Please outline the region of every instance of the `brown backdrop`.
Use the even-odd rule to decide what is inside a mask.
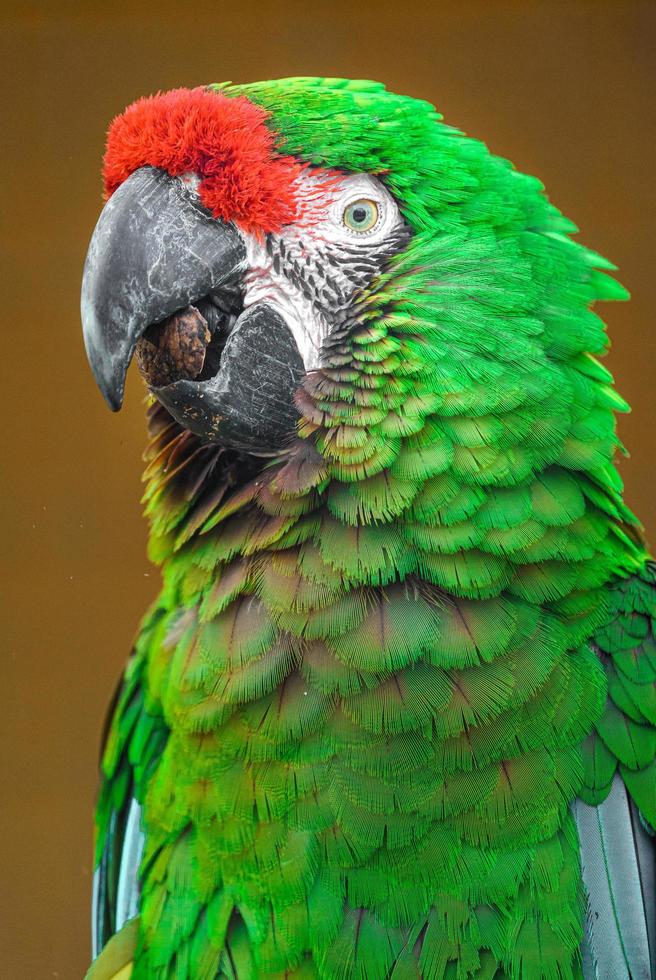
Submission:
[[[17,5],[1,14],[2,121],[0,128],[2,323],[2,518],[2,713],[0,976],[9,980],[81,977],[87,962],[92,808],[95,789],[97,741],[102,715],[139,617],[157,588],[157,573],[145,559],[145,529],[140,514],[140,452],[144,440],[139,381],[132,376],[122,416],[107,413],[85,363],[79,325],[79,282],[86,246],[100,207],[99,168],[106,124],[128,101],[159,89],[229,79],[238,81],[297,74],[345,75],[383,79],[391,88],[434,101],[451,122],[486,140],[493,149],[543,180],[556,203],[583,229],[582,240],[615,260],[634,299],[630,305],[605,306],[614,346],[608,362],[635,413],[621,419],[621,434],[633,455],[621,463],[628,499],[656,538],[652,493],[654,440],[653,250],[654,206],[653,60],[656,9],[639,2],[488,2],[420,3],[214,0],[144,3],[119,0]]]

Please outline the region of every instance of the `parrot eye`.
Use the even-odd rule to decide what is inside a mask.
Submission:
[[[350,203],[344,210],[342,218],[344,225],[352,231],[358,233],[363,233],[371,231],[378,224],[380,215],[378,205],[374,200],[362,198]]]

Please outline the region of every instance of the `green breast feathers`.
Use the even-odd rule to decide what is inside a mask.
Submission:
[[[118,694],[104,751],[97,817],[93,980],[239,980],[309,978],[325,980],[642,980],[656,974],[654,831],[656,824],[656,575],[612,459],[618,446],[614,414],[627,408],[598,359],[608,344],[594,302],[627,298],[609,262],[569,238],[576,229],[547,199],[540,184],[450,126],[425,102],[392,94],[374,82],[299,78],[169,92],[134,103],[110,127],[104,169],[107,202],[92,238],[83,277],[82,316],[90,365],[110,406],[120,407],[126,370],[134,355],[150,392],[144,499],[151,530],[150,557],[162,568],[163,590],[142,624]]]

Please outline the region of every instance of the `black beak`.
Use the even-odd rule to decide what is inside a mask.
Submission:
[[[126,372],[138,343],[146,331],[176,313],[212,297],[221,304],[222,289],[234,304],[235,285],[246,261],[246,246],[235,226],[215,220],[186,188],[182,181],[150,166],[135,171],[113,194],[101,214],[90,243],[83,274],[81,308],[85,344],[90,365],[103,396],[114,412],[122,406]],[[153,392],[179,423],[210,441],[263,452],[278,450],[293,432],[298,417],[292,403],[305,369],[291,332],[278,312],[266,304],[259,304],[231,318],[229,334],[223,338],[214,376],[195,381],[184,375],[158,387],[149,379]]]

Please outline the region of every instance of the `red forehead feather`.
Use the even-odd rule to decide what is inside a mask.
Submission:
[[[272,134],[266,125],[267,113],[244,97],[231,98],[205,88],[187,89],[182,88],[138,100],[113,120],[109,128],[103,170],[105,192],[108,197],[135,170],[145,165],[161,168],[176,176],[189,172],[197,173],[201,179],[199,191],[202,202],[217,218],[234,221],[246,231],[261,232],[277,231],[284,224],[294,219],[297,209],[293,184],[303,166],[293,158],[276,153]]]

